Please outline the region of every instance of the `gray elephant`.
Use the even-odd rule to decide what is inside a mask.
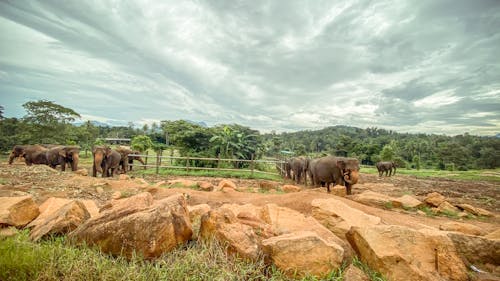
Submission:
[[[132,170],[132,165],[134,160],[138,160],[141,164],[145,165],[145,163],[143,159],[139,156],[129,156],[132,154],[140,154],[140,152],[138,151],[134,151],[126,147],[119,147],[115,149],[122,156],[120,165],[122,165],[122,167],[126,167],[126,163],[128,163],[129,169],[130,170]],[[124,169],[123,173],[126,173],[127,169]]]
[[[290,168],[293,173],[293,179],[295,180],[296,184],[300,184],[302,180],[302,178],[304,179],[304,183],[307,187],[307,175],[309,168],[309,163],[310,159],[306,157],[300,156],[302,157],[298,157],[290,159],[289,162]]]
[[[109,147],[101,146],[97,146],[93,148],[93,171],[92,176],[96,177],[98,172],[102,174],[102,177],[113,177],[116,171],[117,173],[121,164],[122,168],[126,170],[126,165],[124,161],[122,161],[122,155]]]
[[[330,156],[319,158],[311,161],[309,166],[311,178],[313,185],[325,184],[329,193],[330,191],[330,184],[345,185],[347,195],[352,194],[352,186],[358,182],[360,169],[358,160],[354,158],[350,158]]]
[[[59,165],[61,165],[61,171],[65,171],[67,162],[71,167],[72,171],[76,171],[78,168],[80,148],[77,146],[56,146],[49,149],[46,153],[47,158],[47,162],[49,166],[55,169]]]
[[[38,152],[44,151],[48,150],[46,148],[40,145],[15,145],[12,150],[9,156],[9,160],[8,163],[11,164],[13,163],[14,159],[19,157],[23,157],[25,160],[26,165],[28,165],[37,164],[35,159],[33,160],[35,155],[33,154],[37,153],[37,159],[39,156]]]
[[[385,175],[386,177],[388,176],[395,175],[396,173],[396,166],[394,162],[379,162],[375,164],[379,173],[379,177],[383,177],[382,176],[385,171]]]

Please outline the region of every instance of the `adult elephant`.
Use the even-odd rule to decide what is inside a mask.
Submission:
[[[71,167],[72,171],[76,171],[78,168],[80,148],[77,146],[56,146],[51,148],[46,152],[47,156],[48,165],[55,169],[59,165],[61,165],[61,171],[65,171],[67,162]]]
[[[382,176],[385,171],[385,176],[388,176],[395,175],[396,171],[396,166],[394,162],[379,162],[375,164],[379,173],[379,177],[383,177]],[[394,173],[393,171],[394,169]]]
[[[35,163],[32,161],[34,154],[43,151],[44,151],[48,150],[44,147],[40,145],[15,145],[12,150],[9,156],[9,164],[12,164],[15,158],[22,157],[24,157],[26,165],[30,165]]]
[[[301,183],[303,177],[304,181],[304,183],[307,187],[307,174],[309,167],[309,163],[310,159],[306,157],[298,157],[290,159],[290,168],[293,173],[293,177],[295,181],[297,184]]]
[[[126,167],[126,163],[130,164],[128,165],[130,170],[132,170],[132,165],[134,160],[138,160],[141,164],[145,165],[145,164],[144,160],[139,156],[134,154],[140,154],[140,152],[138,151],[134,151],[126,147],[119,147],[115,150],[122,155],[120,166],[121,165],[123,166],[121,167]],[[123,172],[126,173],[126,168],[124,168]],[[130,155],[132,154],[133,156]]]
[[[359,161],[354,158],[350,158],[330,156],[319,158],[311,161],[310,166],[313,184],[325,183],[328,192],[330,192],[330,184],[345,185],[347,194],[352,194],[352,186],[357,183],[359,176]]]
[[[98,172],[102,174],[102,177],[112,177],[118,169],[121,163],[123,169],[125,169],[125,164],[122,160],[122,155],[109,147],[101,146],[94,147],[92,152],[93,154],[93,176],[96,177]]]

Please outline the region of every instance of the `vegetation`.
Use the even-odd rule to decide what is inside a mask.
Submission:
[[[36,243],[31,242],[29,238],[29,232],[26,230],[0,241],[0,280],[9,280],[13,281],[22,280],[116,280],[277,280],[298,280],[311,281],[320,279],[312,277],[297,279],[287,277],[273,266],[267,266],[262,259],[254,262],[228,255],[226,247],[214,241],[210,242],[193,242],[172,251],[155,260],[149,261],[135,255],[130,261],[122,257],[112,257],[103,253],[95,248],[73,246],[63,237],[55,237]],[[384,280],[379,273],[374,272],[358,260],[354,259],[353,263],[366,272],[374,280]],[[341,280],[344,267],[330,273],[325,280]]]
[[[109,127],[95,124],[88,121],[78,126],[71,123],[80,115],[73,110],[48,101],[42,100],[23,104],[28,114],[22,118],[3,118],[3,107],[0,108],[0,151],[7,152],[16,144],[54,143],[63,144],[78,144],[87,152],[95,143],[102,143],[103,138],[110,137],[133,138],[132,147],[142,151],[149,149],[160,151],[168,147],[170,151],[178,151],[181,156],[204,157],[217,157],[235,159],[256,159],[280,156],[282,151],[291,151],[296,155],[306,155],[313,157],[328,155],[355,157],[364,165],[373,165],[380,160],[395,161],[398,167],[428,171],[429,169],[445,171],[464,171],[476,169],[494,169],[500,167],[500,138],[474,136],[467,134],[453,136],[399,133],[393,131],[376,128],[359,129],[354,127],[340,126],[328,127],[321,130],[278,134],[274,133],[264,134],[250,128],[236,124],[228,124],[212,127],[208,127],[184,120],[166,121],[135,129],[131,121],[128,126]],[[213,164],[202,161],[195,161],[193,166],[208,167]],[[246,167],[249,163],[239,162],[238,167]]]

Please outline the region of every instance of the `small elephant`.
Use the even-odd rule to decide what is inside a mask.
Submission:
[[[385,175],[386,177],[388,176],[395,175],[396,171],[396,166],[394,162],[379,162],[375,164],[379,173],[379,177],[383,177],[382,176],[385,171]],[[393,171],[394,169],[394,173]]]
[[[128,148],[124,147],[119,147],[115,149],[118,153],[120,153],[122,157],[120,165],[122,165],[122,168],[126,166],[125,162],[129,164],[129,170],[132,170],[133,159],[138,161],[144,165],[145,163],[143,159],[139,156],[128,156],[131,154],[140,154],[140,152],[138,151],[134,151]],[[126,173],[126,168],[124,168],[123,172]]]
[[[304,179],[304,183],[307,187],[307,174],[308,172],[310,159],[306,157],[298,157],[290,159],[289,162],[290,168],[293,173],[293,178],[297,184],[301,183],[302,178]]]
[[[358,160],[354,158],[350,158],[330,156],[324,157],[312,160],[309,165],[311,178],[313,185],[318,185],[321,183],[325,183],[328,192],[330,192],[330,184],[345,185],[347,195],[352,194],[352,186],[358,182],[360,169]]]
[[[70,164],[72,171],[76,171],[78,169],[79,157],[80,150],[78,146],[56,146],[51,148],[46,152],[48,164],[51,167],[55,169],[58,165],[61,165],[61,171],[65,171],[67,163]]]

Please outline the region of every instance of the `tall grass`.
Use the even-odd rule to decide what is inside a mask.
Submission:
[[[320,279],[310,276],[296,279],[287,276],[273,266],[266,265],[262,259],[253,262],[227,254],[227,248],[216,241],[206,242],[192,242],[167,253],[155,260],[145,260],[138,256],[134,256],[131,260],[107,255],[97,249],[83,246],[77,247],[68,243],[65,237],[55,237],[36,243],[29,241],[29,231],[21,231],[17,235],[0,240],[0,280],[4,281],[39,280],[64,280],[68,281],[79,280],[91,281],[96,280],[196,280],[268,280],[283,281],[294,280],[312,281],[323,280],[343,280],[343,273],[345,266],[328,274],[326,278]],[[356,265],[369,273],[373,280],[385,280],[359,262],[353,261]]]

